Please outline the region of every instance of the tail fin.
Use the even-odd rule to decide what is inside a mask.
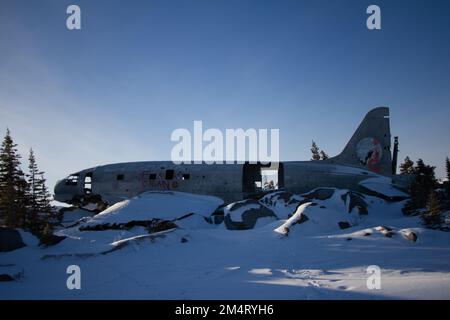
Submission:
[[[392,175],[391,145],[391,141],[389,117],[389,108],[385,107],[379,107],[369,111],[347,144],[342,152],[338,155],[329,159],[331,163],[363,167],[371,171],[388,176]]]

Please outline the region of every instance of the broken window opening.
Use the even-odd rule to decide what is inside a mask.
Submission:
[[[174,170],[170,169],[167,169],[165,173],[165,179],[168,180],[172,180],[174,176]]]
[[[75,186],[77,185],[78,181],[79,174],[73,174],[69,176],[65,181],[65,183],[66,185]]]
[[[278,163],[277,167],[270,164],[263,164],[259,163],[255,164],[245,163],[243,167],[243,178],[242,183],[243,197],[246,198],[259,197],[264,194],[273,190],[278,190],[284,187],[284,169],[282,163]]]
[[[156,174],[155,173],[151,173],[150,175],[149,173],[149,180],[155,180],[156,178]]]
[[[116,178],[117,181],[123,181],[124,179],[124,174],[118,174]]]
[[[188,174],[182,174],[182,180],[186,180],[190,179],[190,174],[186,173]]]

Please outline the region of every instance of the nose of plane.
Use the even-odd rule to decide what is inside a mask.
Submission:
[[[58,180],[55,185],[54,190],[54,199],[58,201],[64,202],[68,202],[71,201],[74,196],[76,192],[76,190],[70,190],[69,186],[66,185],[65,179],[61,180]]]
[[[55,200],[60,201],[61,201],[61,197],[64,190],[63,186],[64,188],[63,180],[58,180],[55,185],[54,190],[54,195]]]

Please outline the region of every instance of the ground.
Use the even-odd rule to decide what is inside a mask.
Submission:
[[[209,224],[200,216],[193,217],[191,222],[179,223],[179,228],[168,230],[149,236],[144,227],[135,227],[130,230],[79,231],[77,227],[61,230],[68,238],[56,246],[45,248],[39,247],[33,237],[22,232],[27,247],[7,253],[0,253],[0,273],[16,274],[17,281],[0,283],[0,299],[378,299],[450,299],[450,233],[422,228],[418,217],[404,217],[400,210],[402,203],[389,203],[367,195],[365,199],[369,204],[369,214],[363,216],[342,211],[346,207],[338,200],[345,191],[337,190],[331,199],[317,201],[320,205],[307,207],[301,214],[306,214],[309,220],[301,224],[292,224],[287,235],[274,231],[287,222],[286,218],[277,220],[270,219],[251,230],[227,230],[223,223],[218,225]],[[78,265],[81,270],[81,290],[69,290],[65,284],[69,275],[65,272],[69,265]],[[381,268],[381,288],[372,290],[367,288],[367,266],[376,265]],[[342,230],[332,222],[340,219],[340,215],[352,215],[350,228]],[[392,237],[387,237],[375,228],[384,225],[395,231]],[[401,235],[413,231],[417,236],[417,241],[410,241]],[[119,214],[127,214],[122,207]]]

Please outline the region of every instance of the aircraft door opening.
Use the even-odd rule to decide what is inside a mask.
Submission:
[[[266,165],[260,164],[261,163],[253,164],[245,163],[243,167],[243,180],[242,182],[243,198],[258,198],[267,193],[284,188],[284,168],[282,163],[271,165],[270,163]]]

